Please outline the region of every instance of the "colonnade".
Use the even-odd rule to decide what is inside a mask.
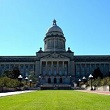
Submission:
[[[75,72],[77,77],[85,76],[89,76],[89,74],[93,73],[94,70],[99,67],[101,71],[103,74],[104,75],[108,75],[108,73],[110,70],[110,63],[102,62],[98,63],[100,62],[94,62],[92,63],[88,62],[90,63],[84,62],[86,63],[76,63],[76,67]]]
[[[60,76],[64,75],[68,75],[69,71],[69,67],[68,69],[69,65],[69,62],[67,61],[42,61],[41,64],[41,71],[40,69],[41,75],[48,75],[52,76],[50,75],[56,76],[60,75]]]

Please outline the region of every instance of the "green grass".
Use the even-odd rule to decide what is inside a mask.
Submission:
[[[29,93],[21,94],[12,96],[0,97],[0,110],[110,110],[110,96],[106,95],[102,95],[96,94],[87,93],[71,90],[44,90],[40,91],[37,91]]]

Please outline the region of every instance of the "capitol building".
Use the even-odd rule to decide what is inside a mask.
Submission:
[[[78,79],[82,79],[82,77],[84,77],[88,78],[88,77],[96,68],[100,68],[101,73],[103,73],[103,76],[107,76],[109,75],[110,67],[110,55],[74,55],[73,49],[72,51],[69,46],[67,50],[66,50],[65,44],[66,46],[66,38],[62,29],[57,25],[56,20],[53,20],[53,22],[52,27],[49,28],[44,38],[44,49],[40,48],[40,49],[36,54],[35,56],[0,56],[0,74],[3,74],[4,71],[9,70],[13,70],[14,66],[15,67],[19,68],[20,74],[24,77],[28,76],[31,72],[34,72],[35,76],[39,79],[40,85],[40,86],[45,87],[55,87],[53,86],[60,87],[66,87],[64,88],[71,86],[72,83],[78,81]]]

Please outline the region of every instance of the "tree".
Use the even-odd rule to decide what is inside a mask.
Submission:
[[[20,71],[18,67],[14,67],[12,73],[12,77],[13,79],[17,79],[20,74]]]
[[[35,75],[34,71],[31,71],[29,76],[28,76],[30,80],[31,78],[32,82],[35,82],[35,84],[38,80],[37,76]]]
[[[8,70],[4,71],[3,75],[1,76],[3,77],[7,77],[13,79],[17,79],[20,74],[20,73],[19,69],[15,67],[12,71]]]
[[[93,83],[92,83],[95,88],[97,88],[101,86],[101,78],[99,76],[97,79],[93,79]]]
[[[107,84],[109,87],[109,92],[110,90],[110,77],[106,77],[107,83]]]
[[[93,78],[95,79],[99,78],[97,77],[103,78],[103,74],[101,72],[99,67],[95,69],[93,73]]]
[[[9,78],[7,77],[1,77],[0,80],[0,87],[4,87],[17,88],[15,87],[19,86],[20,82],[18,80]]]
[[[101,84],[102,86],[106,86],[108,82],[107,81],[107,77],[106,77],[101,80]]]
[[[5,73],[2,74],[2,77],[5,77],[12,78],[12,71],[7,70],[3,72]]]

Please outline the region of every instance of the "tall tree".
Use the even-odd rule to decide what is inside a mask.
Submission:
[[[97,77],[103,78],[103,74],[101,72],[99,67],[95,69],[93,73],[93,78],[95,79],[99,78]]]
[[[20,71],[18,67],[14,67],[12,73],[12,77],[13,79],[17,79],[20,74]]]
[[[13,79],[17,79],[20,74],[20,72],[18,68],[16,67],[14,67],[12,71],[8,70],[4,71],[3,75],[1,76],[6,77]]]

